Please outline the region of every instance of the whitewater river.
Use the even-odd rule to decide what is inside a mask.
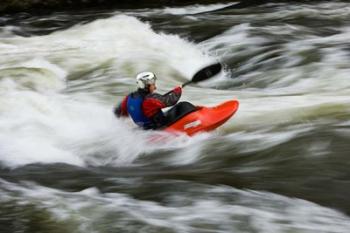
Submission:
[[[350,3],[338,1],[320,3],[300,4],[268,4],[238,9],[232,4],[198,5],[176,8],[66,12],[35,16],[27,14],[5,15],[0,18],[0,232],[13,233],[63,232],[100,233],[110,232],[175,233],[217,233],[350,233]],[[236,115],[216,131],[191,137],[183,136],[176,137],[160,132],[145,132],[135,128],[131,121],[116,119],[112,112],[114,105],[135,88],[135,74],[149,69],[158,75],[158,92],[163,93],[191,78],[196,71],[218,60],[224,65],[224,71],[208,82],[185,87],[181,100],[211,106],[233,98],[240,101],[240,108]]]

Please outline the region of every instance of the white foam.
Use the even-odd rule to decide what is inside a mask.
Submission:
[[[0,90],[5,91],[28,90],[32,90],[40,92],[57,92],[63,90],[66,86],[66,78],[67,72],[63,69],[56,65],[49,62],[43,58],[39,57],[33,59],[17,63],[12,65],[3,66],[2,70],[0,67]]]
[[[206,55],[192,43],[183,39],[176,35],[172,35],[154,32],[149,24],[141,21],[134,17],[122,15],[118,15],[107,19],[99,19],[87,24],[81,25],[77,25],[64,31],[60,31],[44,36],[38,36],[27,38],[23,38],[17,37],[10,40],[0,41],[0,45],[15,46],[17,47],[2,51],[3,54],[10,54],[17,62],[25,60],[33,54],[43,57],[51,63],[63,68],[70,73],[75,72],[84,71],[104,62],[111,61],[115,69],[120,71],[126,75],[134,76],[138,72],[151,69],[156,73],[159,74],[160,80],[174,81],[170,76],[180,76],[188,79],[199,69],[208,64],[213,62],[213,59]],[[6,61],[3,56],[0,60],[5,65]]]
[[[227,4],[220,4],[200,5],[194,5],[186,7],[167,7],[163,10],[165,14],[180,15],[197,14],[207,12],[216,10],[230,6],[235,4],[229,3]]]
[[[19,185],[0,180],[0,202],[7,201],[16,202],[19,207],[29,204],[46,211],[53,220],[69,220],[74,223],[77,232],[94,232],[99,230],[107,216],[113,216],[121,214],[122,218],[118,218],[108,224],[109,228],[120,227],[136,221],[147,226],[167,228],[177,232],[202,232],[213,226],[221,232],[241,232],[242,224],[250,229],[262,232],[283,232],[287,230],[305,232],[323,232],[346,233],[350,226],[348,217],[337,211],[306,201],[294,198],[289,198],[271,193],[248,190],[239,190],[229,187],[213,187],[208,185],[192,186],[190,192],[175,192],[168,195],[167,204],[136,199],[126,194],[116,193],[100,193],[95,187],[79,192],[66,192],[41,186],[31,183]],[[197,195],[194,199],[192,195]]]
[[[112,112],[114,102],[101,100],[87,88],[78,93],[64,94],[69,76],[92,69],[103,64],[107,61],[109,65],[108,69],[114,69],[127,76],[134,76],[137,72],[147,69],[153,69],[160,79],[160,85],[172,87],[184,79],[188,79],[200,68],[212,62],[212,58],[203,54],[201,50],[194,44],[183,39],[176,35],[169,35],[153,31],[150,25],[130,16],[120,15],[110,18],[97,20],[87,24],[75,26],[66,30],[55,32],[49,35],[24,38],[16,36],[10,39],[0,39],[1,54],[6,56],[0,56],[1,68],[0,90],[4,91],[0,95],[0,138],[0,151],[4,154],[0,162],[6,166],[13,167],[20,166],[31,163],[47,163],[64,162],[69,164],[81,166],[96,165],[126,166],[131,164],[140,156],[169,146],[174,148],[182,147],[185,139],[181,138],[159,145],[149,143],[149,132],[143,132],[124,125],[123,121],[115,119]],[[101,82],[109,81],[108,77]],[[93,82],[98,82],[97,77]]]

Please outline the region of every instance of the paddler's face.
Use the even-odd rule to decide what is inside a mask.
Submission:
[[[149,92],[152,93],[157,89],[155,84],[150,84],[149,87]]]

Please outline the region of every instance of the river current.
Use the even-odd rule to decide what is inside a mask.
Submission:
[[[36,15],[24,13],[0,16],[0,232],[63,232],[102,233],[106,232],[179,233],[229,232],[242,233],[345,233],[350,232],[350,146],[350,3],[339,1],[314,2],[310,3],[270,3],[238,9],[234,4],[194,5],[183,7],[123,10],[89,10]],[[183,135],[175,137],[162,132],[137,130],[129,119],[115,119],[112,108],[129,92],[135,89],[135,74],[145,70],[151,70],[158,75],[158,92],[163,93],[188,80],[200,69],[217,61],[223,63],[224,71],[210,81],[185,87],[181,100],[200,105],[212,106],[226,100],[235,99],[241,101],[237,114],[216,131],[189,137]]]

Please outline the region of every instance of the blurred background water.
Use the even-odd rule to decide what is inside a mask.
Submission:
[[[269,3],[237,9],[235,3],[121,10],[87,10],[36,15],[22,13],[0,16],[0,189],[0,232],[202,232],[328,232],[349,233],[350,193],[349,150],[350,134],[350,64],[350,4],[345,1],[303,3]],[[145,70],[151,70],[158,75],[158,91],[163,93],[189,79],[197,70],[218,60],[226,68],[217,78],[203,84],[188,86],[183,92],[182,100],[201,105],[211,106],[234,98],[240,100],[240,108],[234,117],[216,131],[191,137],[173,137],[161,132],[147,132],[136,129],[130,121],[117,119],[113,116],[112,109],[124,96],[135,88],[134,75]],[[154,141],[149,138],[161,135],[166,140]]]

